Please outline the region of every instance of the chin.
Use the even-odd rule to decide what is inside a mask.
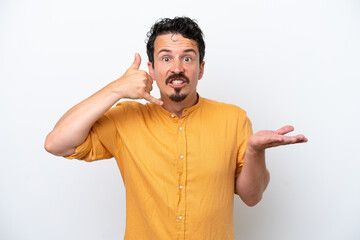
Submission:
[[[173,94],[169,96],[169,99],[175,102],[183,102],[181,101],[185,100],[188,95],[189,94],[179,94],[175,93],[177,94]]]

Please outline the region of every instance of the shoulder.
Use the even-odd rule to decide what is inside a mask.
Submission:
[[[135,101],[125,101],[117,103],[114,107],[113,107],[108,110],[105,115],[109,116],[107,117],[112,117],[116,118],[120,116],[120,114],[122,118],[126,118],[126,116],[128,116],[132,118],[136,116],[137,115],[141,116],[142,115],[147,111],[147,107],[143,104],[139,102]]]
[[[115,109],[130,110],[141,110],[146,108],[145,105],[137,101],[124,101],[116,104]]]
[[[203,108],[207,110],[211,111],[215,114],[224,115],[236,116],[240,117],[241,116],[245,117],[246,115],[246,111],[240,107],[236,105],[222,102],[219,102],[214,100],[203,98]]]

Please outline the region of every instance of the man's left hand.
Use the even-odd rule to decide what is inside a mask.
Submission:
[[[250,150],[256,153],[261,153],[267,148],[275,147],[279,146],[284,145],[307,142],[308,140],[305,136],[301,134],[294,136],[286,136],[284,135],[294,130],[294,127],[289,125],[281,128],[275,131],[266,130],[260,131],[251,136],[248,141],[248,145],[247,150]]]

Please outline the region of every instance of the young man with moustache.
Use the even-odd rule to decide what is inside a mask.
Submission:
[[[269,174],[265,162],[265,148],[308,141],[303,135],[283,136],[294,129],[289,125],[275,131],[261,131],[253,134],[250,121],[247,117],[245,111],[234,105],[221,103],[200,97],[196,89],[198,81],[202,78],[204,71],[205,44],[203,40],[202,32],[196,22],[186,17],[179,17],[172,19],[163,19],[155,23],[148,34],[147,52],[149,60],[147,72],[139,69],[141,58],[136,52],[134,61],[125,74],[71,109],[62,117],[46,138],[45,149],[55,155],[91,161],[115,157],[122,176],[126,191],[126,228],[124,240],[151,239],[224,239],[235,239],[233,217],[233,198],[235,192],[248,206],[253,206],[260,201],[269,181]],[[155,80],[162,96],[158,100],[150,95]],[[133,101],[120,102],[115,107],[111,107],[122,98],[135,99],[145,99],[150,103],[144,104]]]

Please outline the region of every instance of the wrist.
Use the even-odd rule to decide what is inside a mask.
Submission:
[[[126,97],[126,93],[124,92],[124,88],[119,82],[120,79],[118,79],[112,82],[107,86],[107,90],[109,94],[113,96],[119,100]]]
[[[246,149],[246,153],[247,155],[256,156],[261,156],[265,155],[265,149],[259,148],[257,148],[251,145],[248,145]]]

